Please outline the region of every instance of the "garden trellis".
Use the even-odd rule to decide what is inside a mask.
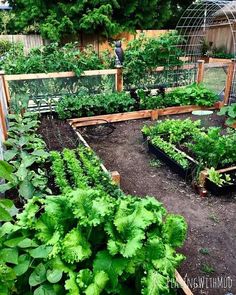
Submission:
[[[224,17],[224,23],[230,26],[234,51],[236,53],[236,26],[235,28],[236,20],[236,1],[205,0],[203,1],[198,1],[190,5],[186,10],[180,19],[177,25],[176,29],[179,34],[179,44],[184,54],[183,59],[185,63],[189,63],[196,64],[198,60],[203,57],[203,51],[202,53],[203,43],[206,41],[208,32],[210,27],[222,22],[222,14]],[[231,89],[231,98],[235,97],[236,89],[236,83],[235,66],[233,69],[233,75]],[[190,71],[188,74],[191,76],[194,74]]]

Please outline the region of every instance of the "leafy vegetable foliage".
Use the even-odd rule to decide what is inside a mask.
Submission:
[[[232,129],[228,129],[223,134],[221,128],[215,127],[209,127],[208,129],[201,127],[200,121],[196,121],[194,122],[189,119],[181,120],[171,120],[167,119],[167,120],[160,122],[153,126],[144,126],[142,130],[143,134],[149,138],[152,143],[167,153],[171,158],[175,159],[178,163],[184,167],[188,162],[187,158],[173,148],[176,146],[180,149],[183,149],[195,157],[195,158],[199,163],[199,168],[203,168],[207,167],[218,168],[226,167],[235,163],[236,159],[235,147],[236,143],[236,132]]]
[[[236,103],[233,103],[227,106],[224,106],[218,113],[218,115],[223,115],[228,117],[226,121],[227,126],[228,125],[231,125],[235,123],[236,123]]]
[[[194,84],[187,86],[183,88],[178,88],[172,91],[166,95],[167,103],[172,105],[168,105],[170,106],[179,105],[190,105],[209,106],[209,107],[214,105],[214,104],[218,99],[218,95],[213,92],[205,87],[203,84],[194,83]]]
[[[19,293],[32,291],[36,294],[40,294],[46,290],[52,294],[108,294],[121,294],[128,284],[135,293],[135,286],[140,286],[143,294],[150,294],[151,286],[155,286],[156,294],[169,294],[168,280],[174,277],[175,269],[183,259],[182,255],[176,253],[174,249],[181,246],[185,240],[187,227],[183,217],[176,215],[168,215],[162,205],[153,198],[140,199],[128,196],[115,199],[101,190],[88,189],[84,190],[80,189],[59,196],[49,196],[45,199],[35,197],[28,201],[22,213],[18,215],[17,223],[6,222],[0,229],[0,255],[1,259],[0,276],[2,291],[6,294],[13,292]]]
[[[87,93],[82,92],[77,95],[69,95],[65,96],[57,103],[56,110],[58,114],[61,119],[80,117],[84,117],[97,115],[117,113],[122,112],[126,112],[134,110],[135,100],[130,97],[130,95],[124,92],[118,93],[120,92],[98,94],[94,95],[90,95]]]
[[[45,150],[45,142],[35,133],[39,123],[36,114],[26,113],[23,115],[19,114],[15,115],[9,115],[10,121],[9,125],[8,138],[5,143],[7,150],[4,154],[4,161],[0,161],[0,177],[6,180],[5,184],[0,185],[0,192],[4,193],[11,189],[18,189],[19,196],[25,199],[31,198],[34,196],[32,195],[39,196],[46,193],[50,193],[50,191],[47,187],[47,179],[46,172],[44,168],[44,164],[48,159],[49,155]]]

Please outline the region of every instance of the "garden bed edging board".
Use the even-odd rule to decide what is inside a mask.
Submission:
[[[143,110],[131,112],[120,113],[104,115],[68,119],[69,123],[76,127],[80,127],[96,125],[130,120],[142,119],[146,119],[150,118],[153,120],[157,120],[159,116],[171,115],[175,115],[180,114],[189,113],[196,110],[213,110],[218,109],[222,106],[222,102],[216,102],[213,107],[203,107],[194,105],[184,106],[179,106],[171,107],[160,109],[147,110]]]

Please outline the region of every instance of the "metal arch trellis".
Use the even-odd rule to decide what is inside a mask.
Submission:
[[[176,27],[176,31],[178,32],[178,43],[183,52],[184,62],[190,64],[190,63],[195,65],[195,70],[194,74],[196,75],[196,70],[197,60],[202,57],[202,46],[205,39],[207,35],[207,31],[217,18],[219,14],[223,15],[226,22],[230,27],[233,41],[234,54],[236,54],[236,30],[234,29],[234,25],[236,22],[236,1],[208,0],[204,0],[202,1],[197,1],[191,4],[186,10],[183,14],[178,23]],[[236,69],[234,69],[234,76],[231,89],[231,96],[236,96]],[[191,82],[193,73],[194,72],[188,71],[188,80]]]

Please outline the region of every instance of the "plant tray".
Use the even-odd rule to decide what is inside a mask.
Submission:
[[[185,179],[192,179],[192,173],[195,166],[195,163],[192,162],[190,166],[192,167],[186,169],[184,168],[174,160],[168,156],[165,152],[160,149],[156,147],[149,141],[148,140],[148,144],[149,152],[150,152],[157,156],[158,158],[164,162],[174,171],[179,175]]]
[[[205,186],[207,190],[211,192],[213,194],[217,196],[230,194],[231,193],[236,191],[236,183],[223,185],[224,186],[219,186],[211,181],[207,178],[206,179]]]

